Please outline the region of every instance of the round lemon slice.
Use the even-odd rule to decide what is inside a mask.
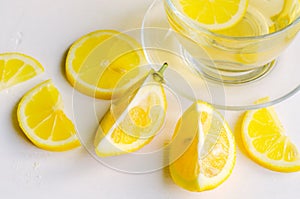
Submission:
[[[86,35],[76,41],[69,50],[66,60],[66,76],[70,83],[79,91],[87,95],[103,99],[110,99],[113,91],[119,80],[129,71],[141,65],[145,64],[145,60],[142,48],[136,40],[128,35],[114,30],[100,30]]]
[[[53,84],[51,80],[48,80],[38,85],[26,93],[21,100],[18,106],[17,115],[19,124],[22,130],[32,143],[41,148],[46,150],[57,151],[63,151],[71,149],[81,145],[76,135],[76,131],[74,126],[70,119],[69,120],[63,111],[63,106],[61,96],[58,90]]]
[[[2,90],[28,80],[43,72],[44,70],[43,66],[35,59],[34,58],[24,54],[14,52],[12,53],[8,53],[0,54],[0,90]]]
[[[236,154],[235,141],[230,129],[221,114],[216,111],[213,107],[201,101],[197,101],[186,110],[178,122],[172,142],[170,145],[170,153],[169,157],[170,165],[169,167],[170,173],[174,182],[181,187],[190,191],[203,191],[215,188],[227,179],[231,174],[235,164]]]
[[[286,134],[284,129],[273,107],[261,108],[263,109],[253,110],[247,111],[243,119],[241,134],[242,132],[242,139],[246,150],[250,156],[253,160],[266,168],[277,171],[282,172],[291,172],[300,170],[300,155],[298,150]]]
[[[243,17],[247,9],[248,4],[248,0],[232,0],[228,1],[220,0],[175,0],[175,5],[177,4],[184,14],[190,18],[195,21],[201,26],[207,29],[212,30],[219,30],[223,29],[228,28],[238,23]]]

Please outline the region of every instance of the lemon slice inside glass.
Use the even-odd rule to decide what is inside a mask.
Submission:
[[[248,0],[201,0],[175,0],[175,5],[179,4],[178,5],[181,11],[187,16],[198,23],[201,26],[207,29],[212,30],[218,30],[231,27],[240,21],[243,17],[247,9],[248,4]]]

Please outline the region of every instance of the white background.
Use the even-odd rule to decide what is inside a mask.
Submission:
[[[22,0],[0,0],[0,52],[16,51],[25,53],[34,57],[40,61],[45,68],[45,73],[21,85],[0,92],[0,198],[74,198],[170,198],[174,199],[211,198],[228,198],[232,199],[249,198],[300,198],[300,173],[279,173],[268,170],[251,161],[238,145],[237,150],[237,162],[232,174],[228,180],[216,189],[201,193],[191,193],[176,186],[172,181],[166,169],[161,169],[153,172],[142,174],[133,174],[116,171],[103,165],[89,154],[83,146],[71,151],[59,153],[49,152],[36,148],[25,138],[18,126],[16,118],[16,105],[25,92],[41,81],[51,78],[62,94],[67,114],[74,120],[72,105],[73,89],[67,81],[64,74],[64,58],[69,46],[77,39],[87,33],[100,29],[115,29],[121,31],[140,27],[144,13],[153,0]],[[299,141],[300,128],[296,125],[299,118],[300,104],[298,95],[278,106],[282,120],[292,138]],[[225,116],[233,130],[241,112],[226,112]],[[100,105],[97,115],[102,116],[107,109],[110,102],[98,100],[96,104]],[[85,114],[82,118],[89,118]]]

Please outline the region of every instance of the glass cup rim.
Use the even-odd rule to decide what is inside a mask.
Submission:
[[[300,16],[299,16],[292,22],[283,28],[274,32],[266,34],[255,36],[230,36],[217,33],[211,31],[211,30],[204,28],[199,25],[195,24],[195,22],[188,17],[187,17],[178,10],[172,2],[172,0],[164,0],[175,14],[179,16],[183,21],[189,21],[192,27],[205,33],[213,36],[230,40],[249,40],[264,39],[274,37],[283,33],[296,26],[296,24],[300,23]]]

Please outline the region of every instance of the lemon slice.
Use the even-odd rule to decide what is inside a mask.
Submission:
[[[151,72],[142,85],[136,92],[126,92],[128,94],[119,99],[116,105],[112,106],[101,121],[95,137],[95,150],[97,155],[101,157],[119,155],[136,151],[144,146],[151,141],[163,125],[165,117],[167,104],[164,89],[161,83],[162,76],[160,76],[161,72]]]
[[[290,1],[290,0],[251,0],[250,4],[255,5],[260,5],[255,7],[267,17],[265,18],[271,18],[273,16],[277,15],[283,9],[285,2]],[[292,0],[293,1],[295,0]]]
[[[13,52],[14,53],[8,53],[0,54],[0,90],[2,90],[10,87],[30,79],[43,72],[44,70],[42,66],[38,61],[31,57],[27,55]]]
[[[248,0],[230,0],[232,1],[222,0],[177,0],[180,8],[181,8],[183,13],[195,21],[201,26],[207,29],[212,30],[219,30],[223,29],[228,28],[238,23],[243,17],[247,9],[248,4]]]
[[[169,157],[170,163],[169,170],[174,182],[181,187],[190,191],[202,191],[212,189],[218,186],[228,178],[232,172],[235,163],[236,155],[235,141],[230,129],[221,114],[216,111],[213,107],[201,101],[197,101],[184,112],[177,124],[172,142],[170,146],[170,153]]]
[[[68,81],[78,90],[87,95],[103,99],[111,99],[112,92],[119,80],[129,71],[141,65],[145,64],[145,60],[142,48],[138,42],[133,38],[125,34],[112,30],[100,30],[86,35],[79,39],[71,46],[66,59],[66,73]]]
[[[217,31],[215,31],[216,33],[225,35],[229,36],[240,37],[257,36],[267,34],[269,33],[269,24],[270,22],[266,19],[264,15],[255,8],[253,6],[249,5],[247,9],[247,11],[244,15],[244,16],[239,22],[232,26],[228,28]]]
[[[77,138],[75,128],[72,122],[66,116],[63,111],[63,106],[61,96],[58,90],[53,84],[51,80],[48,80],[38,85],[26,93],[21,100],[18,106],[17,115],[19,124],[22,130],[32,143],[41,148],[47,150],[58,151],[62,151],[74,148],[80,145],[79,141]]]
[[[277,171],[282,172],[291,172],[300,170],[300,154],[295,146],[286,134],[282,125],[273,107],[261,108],[263,109],[253,110],[247,111],[243,119],[242,128],[242,139],[246,150],[250,156],[253,160],[266,168]]]

